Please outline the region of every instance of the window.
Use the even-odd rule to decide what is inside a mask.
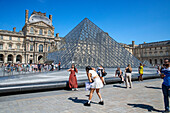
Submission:
[[[33,45],[30,45],[30,51],[33,51]]]
[[[31,41],[33,41],[33,37],[31,37]]]
[[[0,61],[3,62],[3,54],[0,54]]]
[[[161,58],[160,60],[160,64],[163,64],[163,60]]]
[[[49,29],[48,34],[48,36],[51,36],[51,31]]]
[[[162,47],[159,48],[162,49]]]
[[[30,29],[30,33],[32,33],[33,35],[34,31],[33,27],[32,26]]]
[[[33,55],[30,55],[31,58]]]
[[[0,44],[0,50],[3,50],[3,44]]]
[[[17,45],[17,50],[21,49],[20,48],[20,45]]]
[[[155,59],[155,64],[157,64],[157,59]]]
[[[40,35],[42,35],[42,29],[40,29],[39,32]]]
[[[156,51],[156,46],[155,49]]]
[[[39,52],[43,52],[43,45],[41,43],[39,46]]]
[[[12,37],[10,35],[9,40],[12,40]]]
[[[1,36],[0,39],[3,40],[3,36]]]
[[[48,53],[50,50],[50,46],[48,46]]]
[[[20,41],[20,37],[18,37],[18,41]]]
[[[151,48],[150,49],[151,51]]]
[[[152,64],[152,59],[150,59],[150,64]]]
[[[9,49],[12,49],[12,44],[9,44]]]

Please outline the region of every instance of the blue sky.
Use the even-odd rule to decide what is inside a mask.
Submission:
[[[134,40],[136,44],[140,44],[144,42],[152,42],[159,41],[170,40],[170,0],[0,0],[0,30],[11,30],[12,32],[13,27],[16,27],[16,31],[21,31],[25,23],[25,10],[28,9],[29,11],[29,17],[33,11],[37,11],[46,12],[47,16],[52,13],[53,17],[53,25],[55,28],[55,33],[59,33],[63,37],[71,30],[81,21],[86,17],[89,19],[99,27],[106,32],[108,32],[111,37],[117,41],[122,43],[131,44],[132,40]]]

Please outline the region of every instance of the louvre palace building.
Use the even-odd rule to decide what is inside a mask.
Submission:
[[[47,53],[57,48],[57,46],[56,46],[60,39],[59,34],[58,32],[55,37],[54,34],[54,27],[52,24],[52,15],[49,15],[49,19],[47,16],[46,18],[46,13],[37,12],[35,11],[29,16],[29,12],[27,9],[25,12],[25,24],[20,32],[16,32],[16,27],[13,28],[13,31],[4,30],[0,30],[0,64],[5,63],[33,63],[44,62],[46,59]]]

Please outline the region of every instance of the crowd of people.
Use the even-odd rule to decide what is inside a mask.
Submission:
[[[105,77],[107,73],[106,73],[104,68],[101,66],[98,67],[96,72],[96,69],[89,66],[88,66],[85,68],[90,85],[90,92],[88,101],[85,103],[83,104],[86,106],[91,106],[91,102],[92,96],[95,90],[99,98],[100,99],[99,104],[104,105],[104,102],[100,93],[99,92],[99,91],[106,83],[104,79],[104,75]],[[158,71],[160,75],[163,80],[162,86],[162,90],[164,98],[164,100],[165,112],[169,112],[169,100],[170,92],[169,94],[170,88],[170,61],[169,59],[165,59],[164,62],[164,66],[163,64],[161,68],[158,68]],[[122,83],[123,82],[125,81],[126,88],[132,88],[132,83],[131,78],[132,69],[130,64],[128,64],[124,71],[125,73],[125,78],[123,75],[123,71],[118,67],[115,73],[115,78],[117,74],[119,78],[121,78]],[[79,72],[73,63],[71,67],[68,71],[70,71],[69,83],[69,87],[76,91],[78,90],[77,87],[78,89],[76,74],[74,74]],[[143,69],[145,65],[144,66],[141,62],[140,65],[138,68],[139,75],[138,78],[139,81],[143,81]]]
[[[61,69],[60,64],[61,66],[61,62],[55,64],[54,63],[50,64],[47,64],[43,63],[45,64],[40,63],[36,64],[37,63],[29,64],[19,64],[21,63],[15,64],[9,63],[1,66],[1,67],[3,70],[3,71],[8,73],[13,72],[11,73],[16,72],[20,72],[18,73],[23,72],[43,72],[52,71],[56,71]]]

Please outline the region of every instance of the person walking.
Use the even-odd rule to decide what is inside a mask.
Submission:
[[[89,98],[88,102],[84,103],[84,106],[88,106],[92,105],[90,104],[92,97],[93,94],[96,89],[96,92],[98,96],[100,99],[100,100],[99,104],[104,105],[104,102],[102,98],[100,93],[99,92],[100,88],[104,87],[103,86],[103,84],[99,76],[96,71],[95,71],[89,66],[87,66],[86,68],[86,72],[90,83],[91,83],[90,87],[91,86]]]
[[[120,79],[121,77],[121,81],[124,82],[123,72],[119,69],[121,68],[119,66],[116,71],[115,76],[115,78],[117,74]]]
[[[140,65],[138,69],[140,75],[138,76],[138,80],[141,81],[143,81],[142,74],[143,76],[143,66],[141,62]]]
[[[170,90],[170,59],[166,58],[165,60],[164,58],[164,67],[161,71],[161,74],[160,75],[163,80],[162,86],[162,90],[164,98],[164,102],[165,112],[169,113],[170,112],[169,105]]]
[[[131,75],[132,69],[130,64],[128,64],[128,65],[125,69],[125,76],[126,88],[131,88],[132,88]],[[130,86],[130,87],[128,85],[128,81]]]
[[[69,82],[69,88],[70,88],[75,91],[79,90],[77,89],[78,87],[76,75],[75,73],[78,73],[77,67],[76,69],[74,64],[72,64],[70,69],[67,70],[70,71]]]

